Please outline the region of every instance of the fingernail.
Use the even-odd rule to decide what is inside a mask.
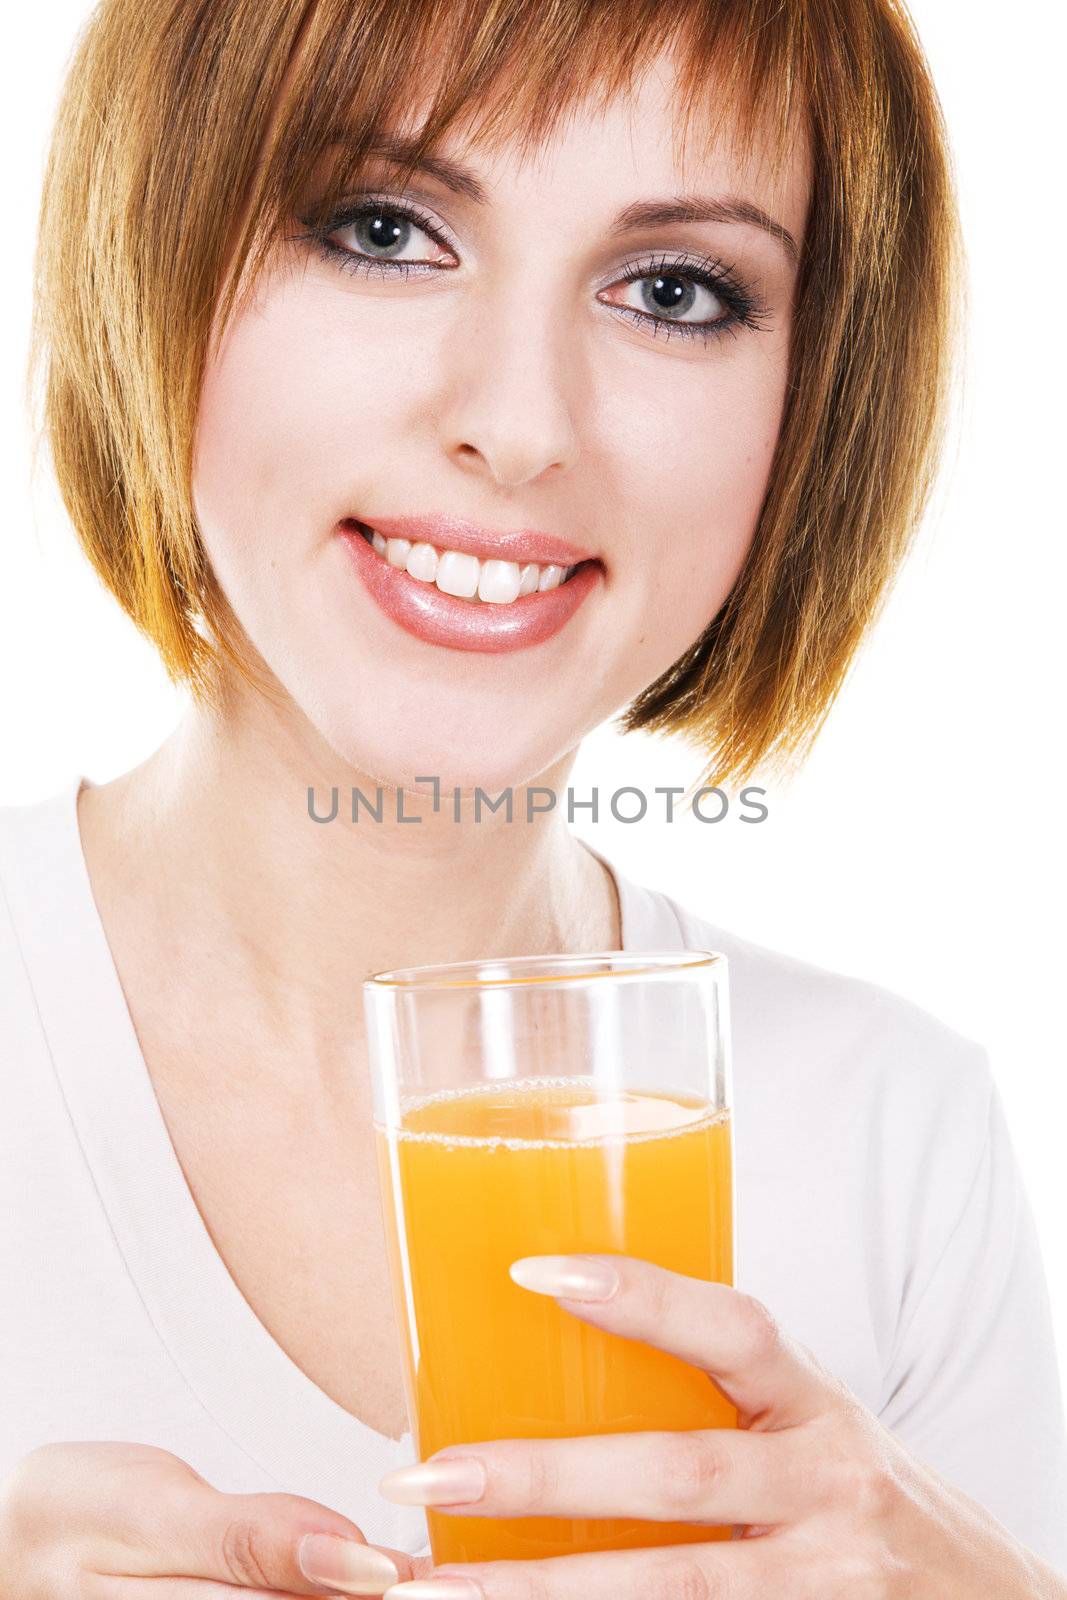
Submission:
[[[480,1587],[470,1579],[459,1577],[442,1577],[441,1578],[410,1580],[395,1586],[388,1591],[385,1600],[485,1600]]]
[[[423,1505],[467,1503],[481,1498],[486,1488],[487,1476],[484,1464],[478,1458],[454,1457],[422,1463],[388,1472],[379,1483],[379,1492],[386,1498],[402,1504]]]
[[[300,1569],[310,1581],[346,1593],[367,1596],[380,1596],[399,1580],[399,1571],[395,1563],[381,1551],[347,1537],[328,1534],[307,1534],[300,1541],[297,1552]]]
[[[508,1269],[512,1279],[522,1287],[547,1295],[580,1300],[603,1301],[610,1299],[619,1287],[620,1280],[616,1269],[609,1263],[578,1256],[532,1256],[515,1260]]]

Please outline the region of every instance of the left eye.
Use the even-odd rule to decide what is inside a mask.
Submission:
[[[680,269],[674,272],[668,271],[633,274],[623,281],[624,291],[637,290],[636,301],[622,302],[622,308],[671,322],[691,322],[705,325],[721,320],[728,309],[723,299],[709,286],[691,274]]]

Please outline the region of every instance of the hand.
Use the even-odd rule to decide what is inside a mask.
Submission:
[[[739,1411],[739,1429],[643,1432],[541,1440],[518,1439],[448,1446],[429,1459],[432,1464],[471,1458],[485,1469],[484,1493],[473,1486],[465,1497],[453,1484],[434,1495],[429,1464],[386,1475],[380,1492],[401,1502],[431,1504],[452,1515],[629,1518],[713,1525],[746,1524],[740,1539],[549,1558],[441,1565],[426,1581],[402,1582],[387,1591],[386,1600],[665,1600],[906,1600],[1063,1600],[1067,1582],[1029,1552],[984,1508],[925,1468],[813,1354],[784,1333],[762,1302],[726,1286],[687,1277],[630,1256],[531,1257],[511,1270],[516,1283],[556,1297],[563,1309],[604,1330],[660,1348],[704,1370]],[[617,1287],[608,1298],[583,1298],[580,1268],[616,1269]]]
[[[40,1446],[22,1459],[0,1488],[0,1600],[222,1600],[240,1591],[271,1600],[333,1592],[336,1580],[345,1593],[380,1595],[388,1585],[431,1566],[427,1557],[416,1563],[401,1551],[387,1550],[392,1566],[346,1518],[309,1500],[285,1493],[229,1494],[217,1491],[177,1456],[151,1446],[121,1443],[65,1443]],[[358,1588],[352,1576],[360,1563],[379,1574]]]

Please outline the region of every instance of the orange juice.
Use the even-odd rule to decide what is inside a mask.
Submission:
[[[658,1090],[599,1091],[589,1079],[542,1079],[491,1082],[405,1101],[400,1129],[375,1128],[394,1292],[402,1328],[407,1396],[420,1460],[447,1446],[483,1440],[734,1427],[738,1414],[706,1374],[671,1353],[598,1329],[511,1280],[507,1266],[521,1255],[584,1252],[625,1253],[701,1279],[733,1283],[733,1189],[730,1116],[692,1095]],[[426,1509],[434,1562],[523,1558],[730,1538],[731,1528],[628,1519],[539,1517],[491,1518]]]

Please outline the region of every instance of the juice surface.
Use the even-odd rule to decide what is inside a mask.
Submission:
[[[733,1283],[732,1153],[729,1114],[681,1092],[628,1090],[603,1099],[586,1079],[537,1079],[448,1091],[406,1106],[400,1131],[375,1126],[394,1284],[411,1350],[404,1352],[408,1398],[417,1418],[415,1442],[421,1460],[444,1446],[495,1439],[737,1426],[737,1412],[704,1373],[670,1354],[595,1328],[510,1280],[507,1266],[519,1256],[593,1251],[635,1255],[695,1278]],[[426,1509],[434,1562],[535,1558],[579,1552],[730,1538],[730,1527],[615,1519],[526,1517],[506,1519],[458,1515]]]

